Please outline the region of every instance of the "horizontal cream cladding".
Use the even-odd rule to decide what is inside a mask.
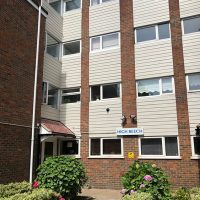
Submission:
[[[200,32],[195,32],[197,33],[194,33],[183,35],[183,46],[184,58],[185,68],[185,72],[188,73],[200,72]],[[200,10],[199,11],[200,13]]]
[[[144,130],[144,136],[155,136],[174,135],[178,135],[177,115],[176,108],[176,104],[175,95],[173,94],[171,95],[156,96],[148,97],[143,97],[137,98],[137,117],[138,127],[143,128]]]
[[[91,85],[109,83],[116,82],[120,82],[121,80],[121,52],[119,47],[118,49],[114,49],[110,50],[96,52],[94,53],[90,53],[89,66],[89,84]]]
[[[81,28],[82,10],[80,9],[76,9],[74,10],[68,11],[63,14],[63,42],[79,39],[81,38]]]
[[[64,56],[63,56],[62,60],[62,64],[61,81],[61,88],[66,88],[79,87],[81,84],[81,56],[79,53],[78,55]]]
[[[62,41],[63,33],[62,35],[63,29],[63,20],[62,16],[58,13],[44,0],[43,0],[43,4],[44,8],[48,11],[48,14],[46,22],[46,31],[49,32],[49,33],[60,41]]]
[[[190,133],[191,135],[195,135],[195,131],[196,127],[200,122],[200,92],[192,92],[188,93],[188,102],[189,112],[190,128]]]
[[[135,46],[135,52],[136,72],[136,79],[142,79],[167,76],[173,75],[173,63],[172,54],[171,39],[165,39],[163,40],[157,40],[138,43]]]
[[[119,31],[120,29],[120,15],[119,0],[114,0],[112,1],[103,3],[99,5],[92,6],[90,7],[89,20],[89,32],[90,36],[93,36],[107,33],[112,32]]]
[[[66,125],[72,131],[77,135],[80,135],[80,102],[76,102],[78,103],[74,103],[64,104],[60,105],[60,121]]]
[[[196,15],[200,14],[200,0],[179,0],[180,8],[180,12],[181,18],[190,16],[195,15]]]
[[[143,26],[145,25],[156,24],[160,22],[170,21],[169,20],[169,9],[168,0],[133,0],[133,4],[134,22],[134,27]]]
[[[59,88],[60,86],[61,69],[62,67],[61,62],[57,60],[57,59],[46,53],[44,57],[44,64],[43,75],[43,79],[44,81],[48,81],[51,84]]]
[[[41,117],[44,118],[55,120],[59,120],[58,121],[60,120],[59,110],[51,107],[51,106],[44,104],[42,104],[41,109]]]
[[[89,111],[89,132],[90,136],[97,136],[106,137],[109,135],[115,136],[116,134],[116,128],[120,128],[121,126],[121,119],[120,121],[122,114],[122,108],[121,104],[122,104],[121,98],[117,98],[115,99],[109,99],[105,100],[93,101],[90,102]],[[108,107],[110,110],[108,113],[106,110]]]

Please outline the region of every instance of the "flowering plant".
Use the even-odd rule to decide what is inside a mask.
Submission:
[[[38,181],[34,181],[32,185],[33,188],[39,188],[39,182]]]

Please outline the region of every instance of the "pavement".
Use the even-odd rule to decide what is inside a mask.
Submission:
[[[121,193],[120,195],[120,190],[101,189],[83,189],[81,194],[78,196],[78,200],[120,200],[122,197]]]

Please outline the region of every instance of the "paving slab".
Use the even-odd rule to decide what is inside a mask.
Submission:
[[[81,194],[79,195],[78,200],[120,200],[122,197],[121,193],[120,195],[120,190],[116,190],[102,189],[83,189]]]

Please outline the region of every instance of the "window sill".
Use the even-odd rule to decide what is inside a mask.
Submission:
[[[88,156],[90,157],[86,157],[89,159],[124,159],[124,156]]]
[[[120,46],[116,46],[114,47],[110,47],[103,49],[91,51],[90,49],[90,54],[91,54],[101,53],[102,51],[102,53],[110,50],[120,49]]]
[[[111,98],[108,98],[104,99],[94,100],[95,101],[90,100],[90,103],[99,103],[97,102],[101,103],[99,102],[113,101],[121,99],[121,97],[115,97]]]
[[[147,156],[139,156],[138,159],[142,159],[153,160],[180,160],[183,158],[180,156],[167,156],[169,157],[165,156],[166,157],[162,156],[163,157],[154,156],[156,157],[150,156],[151,157]]]
[[[153,44],[159,43],[163,41],[169,41],[167,40],[171,41],[171,36],[170,38],[160,39],[155,39],[144,41],[134,43],[136,44],[134,45],[139,46],[142,45],[140,46],[145,45],[151,44],[155,43]]]
[[[200,93],[200,90],[194,90],[192,91],[188,91],[188,93]]]
[[[162,97],[167,96],[175,95],[174,91],[173,93],[169,93],[157,95],[147,96],[137,96],[137,99],[150,98]]]
[[[195,156],[191,156],[192,161],[193,160],[200,159],[200,155],[193,155]]]

